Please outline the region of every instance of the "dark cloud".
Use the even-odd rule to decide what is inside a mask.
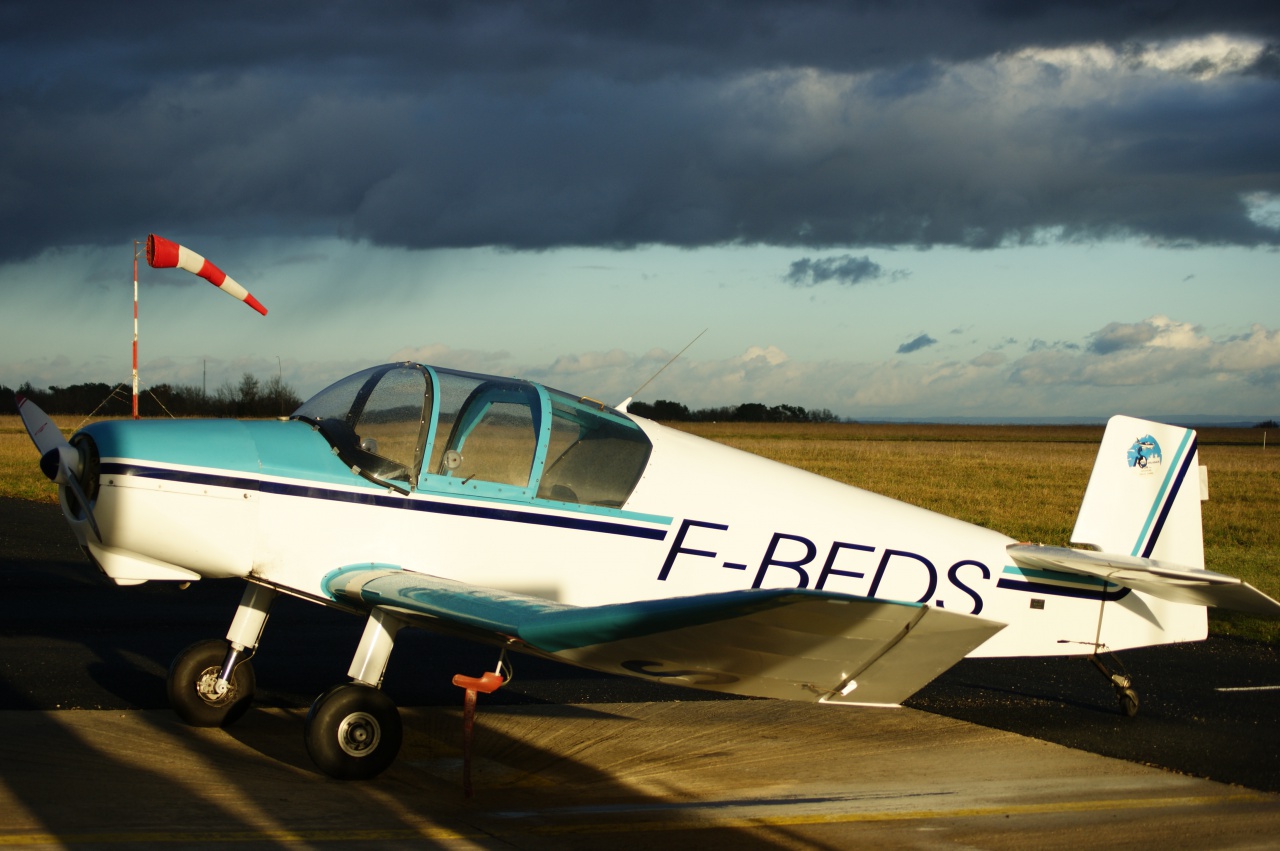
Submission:
[[[62,3],[54,16],[45,4],[14,2],[0,6],[0,158],[0,261],[63,245],[124,243],[153,229],[221,235],[333,235],[404,247],[497,245],[515,248],[763,243],[813,248],[896,244],[986,247],[1012,242],[1139,235],[1170,243],[1274,244],[1279,233],[1250,219],[1243,194],[1280,191],[1280,83],[1275,72],[1280,10],[1274,3],[923,2],[582,2],[171,4],[159,15],[150,4]],[[1250,35],[1273,45],[1223,85],[1195,86],[1204,61],[1183,71],[1187,83],[1143,84],[1081,102],[1062,84],[1062,69],[1026,60],[1044,99],[1024,106],[981,88],[991,69],[957,77],[954,63],[1015,56],[1020,49],[1096,42],[1115,46],[1213,33]],[[864,279],[852,268],[829,278],[845,284]],[[1135,68],[1152,61],[1140,51],[1127,54]]]
[[[831,281],[844,285],[851,286],[865,281],[879,279],[885,275],[884,268],[867,257],[845,256],[813,260],[806,257],[791,263],[788,273],[784,276],[784,280],[796,287],[811,287]]]
[[[899,354],[908,354],[938,343],[938,341],[927,334],[922,334],[911,340],[902,344],[895,350]]]
[[[1152,323],[1145,321],[1136,323],[1123,323],[1113,322],[1091,335],[1087,350],[1095,354],[1104,355],[1127,349],[1139,348],[1155,339],[1159,333],[1159,329]]]

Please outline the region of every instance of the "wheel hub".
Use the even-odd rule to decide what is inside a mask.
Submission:
[[[217,689],[217,684],[222,671],[221,666],[204,668],[196,682],[196,692],[206,703],[217,704],[234,698],[236,689],[232,681],[228,681],[225,690],[220,693]]]
[[[372,715],[362,712],[357,712],[344,717],[338,728],[338,742],[344,753],[354,757],[364,757],[376,749],[381,737],[380,725]]]

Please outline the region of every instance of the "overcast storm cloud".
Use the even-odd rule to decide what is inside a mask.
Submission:
[[[958,245],[979,248],[1036,241],[1142,237],[1164,244],[1275,244],[1280,233],[1270,220],[1280,188],[1280,10],[1275,2],[938,2],[508,3],[223,3],[206,5],[78,4],[6,3],[0,11],[0,216],[0,261],[32,256],[52,247],[127,242],[159,220],[174,232],[339,237],[408,248],[770,244],[802,247]]]
[[[784,280],[797,287],[815,286],[831,281],[847,286],[851,286],[867,281],[876,280],[884,277],[885,271],[881,265],[872,261],[867,256],[859,257],[846,255],[814,261],[808,257],[792,262]],[[905,272],[890,273],[890,277],[903,277]]]

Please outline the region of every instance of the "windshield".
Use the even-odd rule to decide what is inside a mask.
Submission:
[[[356,472],[385,485],[390,480],[401,481],[413,487],[423,462],[421,453],[431,412],[431,383],[422,367],[411,364],[393,364],[368,369],[343,379],[322,391],[297,409],[291,417],[309,423],[318,429],[338,453],[339,457]]]

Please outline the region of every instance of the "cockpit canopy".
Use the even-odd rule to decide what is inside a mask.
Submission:
[[[534,499],[597,507],[621,508],[640,479],[652,448],[644,432],[625,415],[599,403],[529,382],[404,363],[373,367],[336,382],[302,405],[291,417],[311,424],[322,433],[345,463],[367,478],[394,489],[462,493],[509,499]]]

